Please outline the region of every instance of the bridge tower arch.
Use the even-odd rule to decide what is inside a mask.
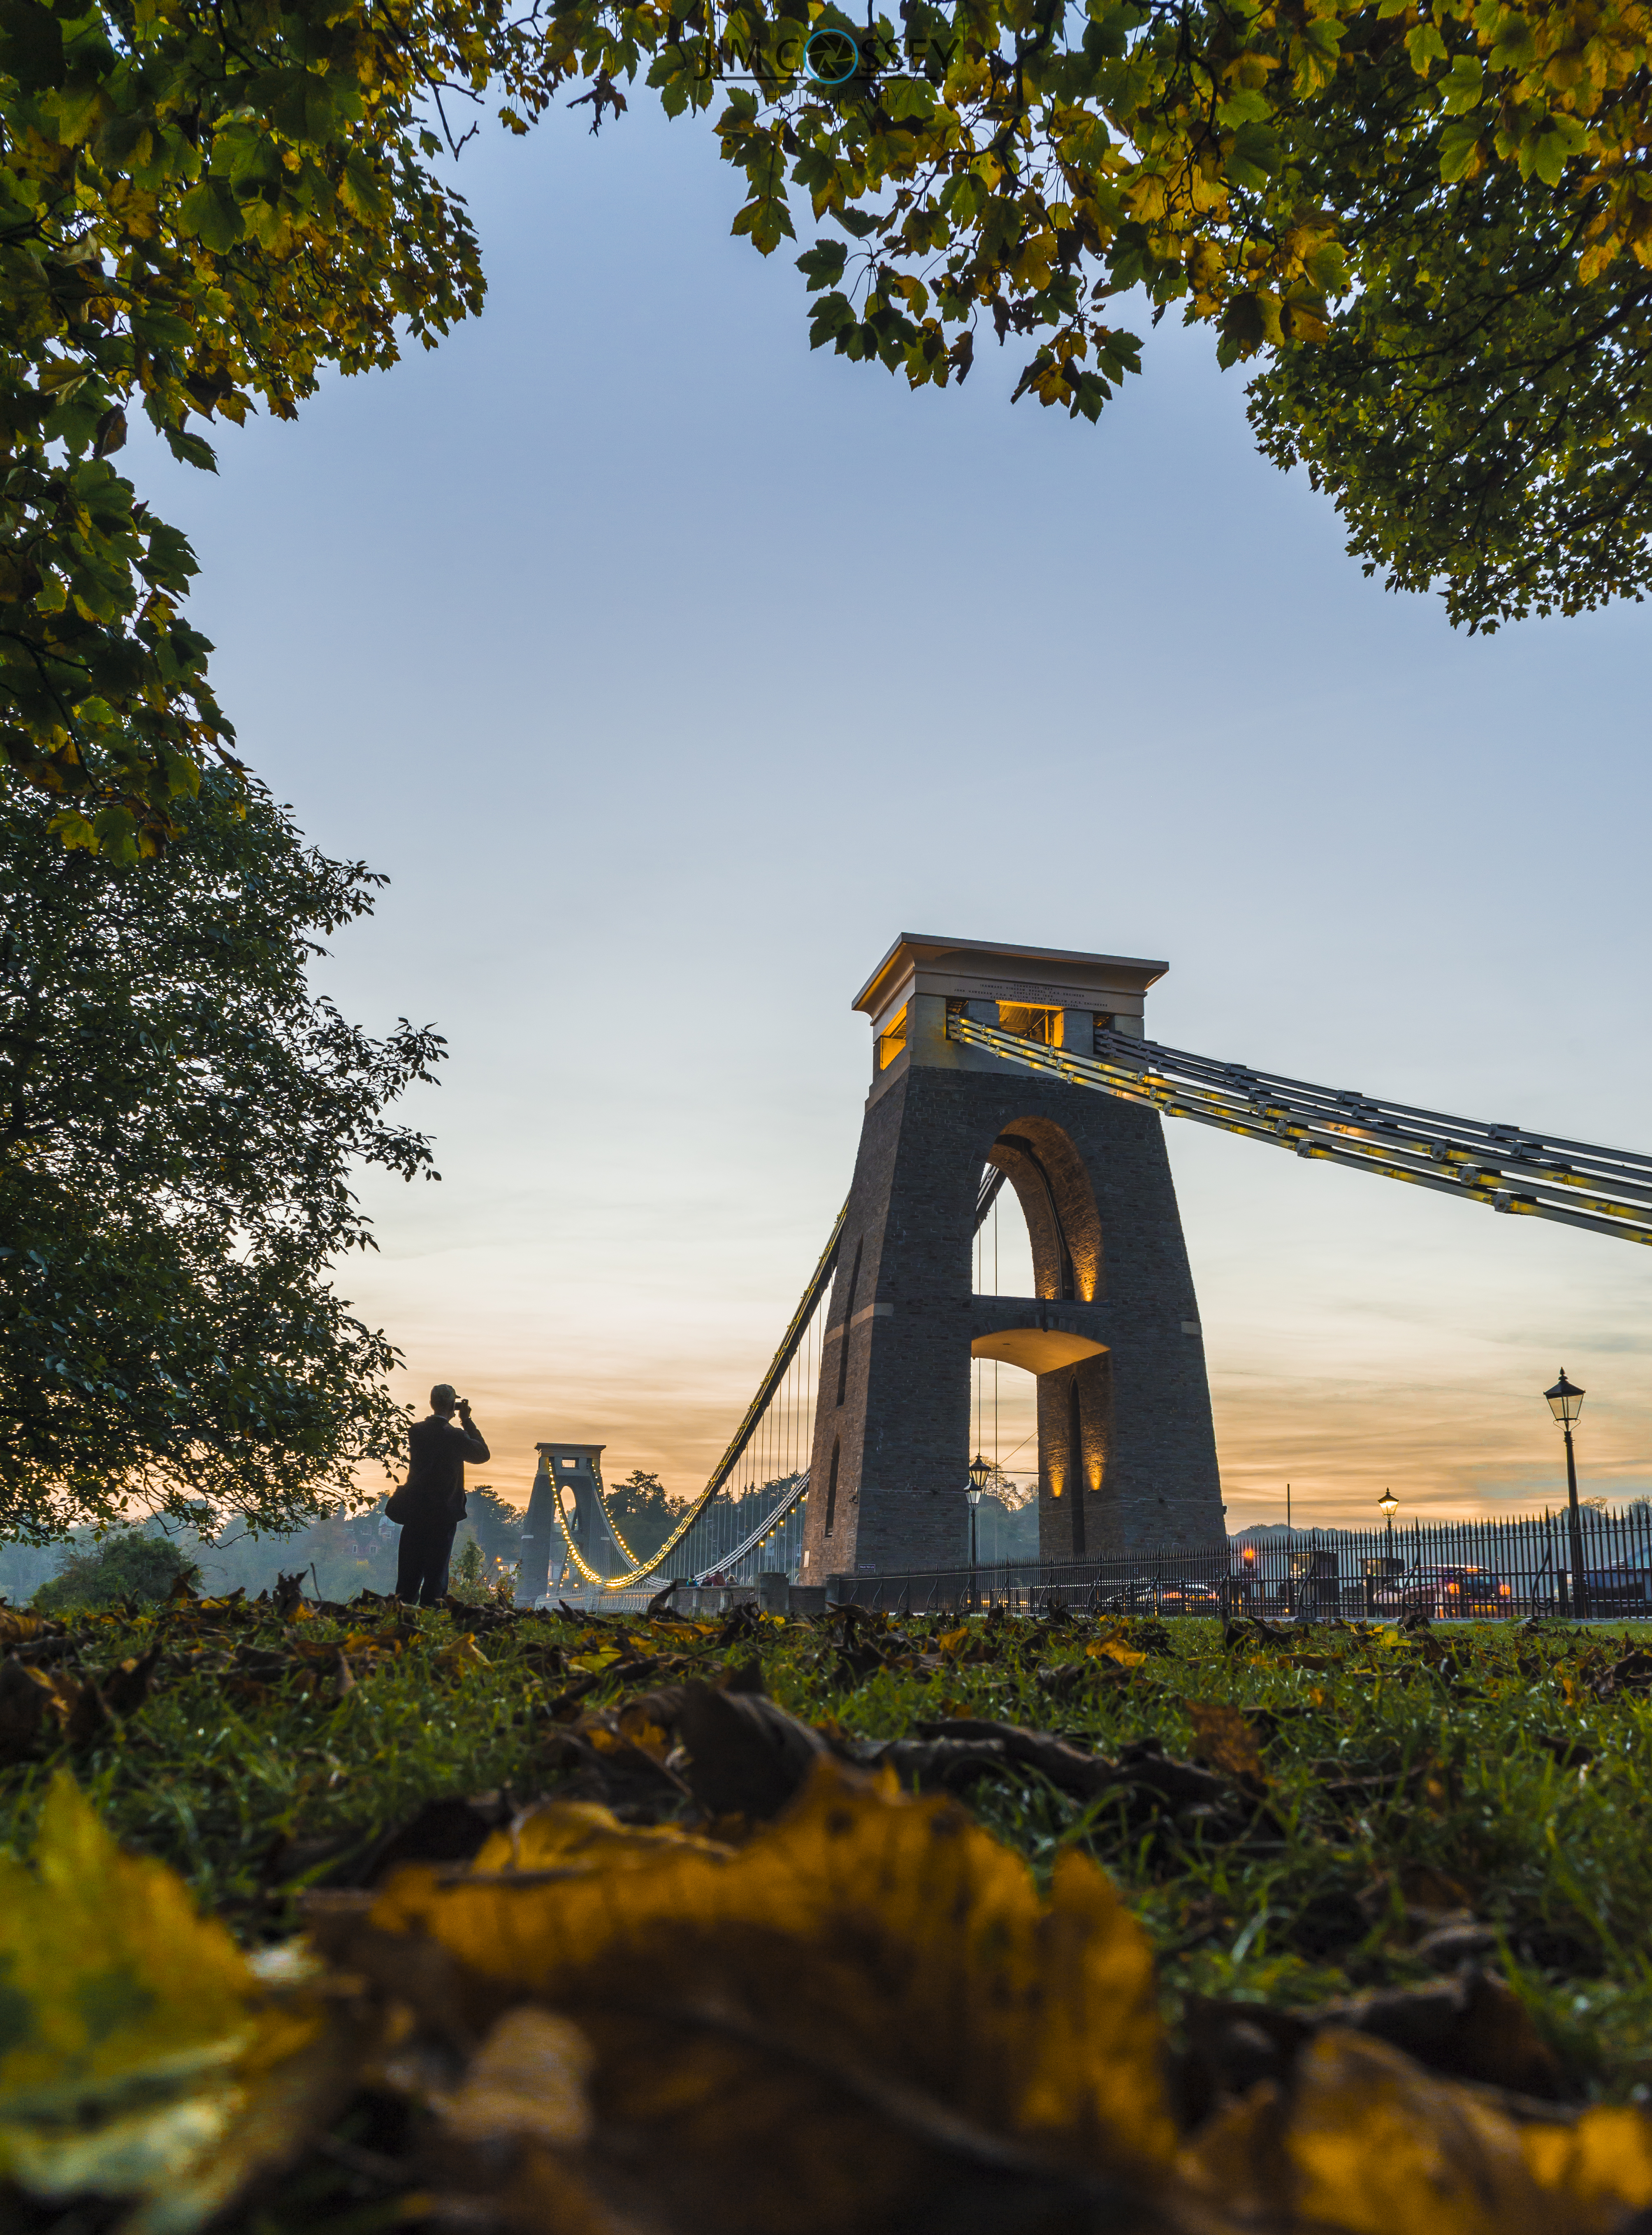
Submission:
[[[810,1500],[803,1578],[958,1565],[966,1557],[971,1356],[1002,1359],[1038,1376],[1040,1557],[1064,1560],[1122,1554],[1138,1545],[1220,1538],[1224,1524],[1197,1307],[1157,1112],[1024,1072],[947,1036],[949,1007],[1005,1030],[1091,1053],[1098,1023],[1140,1038],[1145,993],[1168,966],[1148,960],[902,934],[854,1000],[874,1027],[874,1073],[849,1196],[818,1386],[811,1477],[834,1494]],[[971,1254],[985,1166],[1002,1172],[1021,1203],[1032,1246],[1035,1295],[1021,1299],[972,1293]]]

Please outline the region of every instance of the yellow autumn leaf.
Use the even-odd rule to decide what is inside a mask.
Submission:
[[[1598,2107],[1586,2111],[1570,2127],[1530,2126],[1520,2130],[1519,2140],[1528,2165],[1540,2188],[1552,2198],[1564,2199],[1573,2216],[1564,2224],[1581,2235],[1609,2235],[1627,2213],[1652,2207],[1652,2122],[1636,2110],[1617,2107]]]
[[[485,1668],[493,1665],[477,1644],[474,1634],[467,1633],[451,1642],[436,1656],[437,1666],[454,1667],[475,1666]]]
[[[302,1992],[284,1997],[273,1973],[261,1982],[222,1925],[199,1914],[185,1883],[161,1863],[122,1852],[66,1773],[57,1774],[43,1805],[33,1867],[0,1858],[0,2173],[32,2195],[52,2199],[87,2194],[131,2199],[119,2235],[192,2235],[262,2172],[289,2157],[350,2088],[373,2022],[359,2013],[334,2018]]]
[[[551,1800],[531,1808],[508,1828],[491,1834],[475,1856],[471,1868],[478,1874],[554,1868],[620,1870],[651,1867],[663,1858],[686,1851],[723,1859],[734,1852],[670,1825],[624,1825],[606,1808],[595,1804]]]
[[[1557,2211],[1531,2174],[1513,2123],[1467,2089],[1442,2080],[1382,2041],[1334,2027],[1321,2032],[1301,2050],[1288,2091],[1264,2081],[1210,2122],[1183,2153],[1178,2167],[1183,2191],[1218,2211],[1218,2225],[1313,2229],[1314,2235],[1581,2235],[1582,2224]]]
[[[384,2019],[367,2004],[351,2006],[337,1996],[264,2013],[251,2048],[237,2068],[228,2116],[216,2141],[140,2199],[115,2235],[192,2235],[220,2216],[243,2192],[290,2162],[340,2109],[358,2084],[364,2062],[381,2036]]]
[[[633,1701],[620,1710],[619,1718],[620,1736],[626,1743],[649,1755],[653,1760],[663,1762],[672,1750],[673,1741],[672,1732],[667,1725],[655,1720],[649,1710]]]
[[[1293,2201],[1299,2219],[1351,2235],[1392,2235],[1398,2227],[1427,2227],[1430,2235],[1555,2235],[1555,2224],[1529,2171],[1513,2124],[1465,2089],[1451,2088],[1384,2042],[1331,2028],[1319,2035],[1298,2059],[1285,2146],[1295,2179]]]
[[[1086,1656],[1092,1659],[1107,1659],[1124,1668],[1133,1668],[1144,1665],[1149,1657],[1145,1653],[1131,1648],[1117,1640],[1108,1639],[1093,1642],[1085,1647]]]
[[[0,1856],[0,2118],[69,2106],[137,2081],[170,2080],[232,2061],[250,2038],[252,1976],[229,1931],[200,1914],[183,1882],[162,1863],[122,1853],[66,1771],[53,1779],[43,1809],[33,1868]]]
[[[944,1653],[955,1655],[962,1650],[971,1642],[973,1634],[967,1624],[941,1635],[936,1641],[939,1649]]]
[[[428,1935],[501,1990],[542,2000],[576,2022],[597,2049],[596,2098],[633,2133],[651,2134],[666,2163],[711,2152],[726,2165],[764,2158],[766,2192],[793,2195],[792,2230],[869,2221],[918,2179],[926,2146],[905,2133],[883,2134],[875,2167],[853,2163],[869,2114],[855,2102],[882,2088],[944,2107],[944,2116],[1045,2149],[1059,2160],[1134,2178],[1161,2176],[1174,2152],[1150,1950],[1105,1876],[1085,1856],[1064,1854],[1042,1900],[1028,1868],[949,1801],[908,1799],[824,1757],[791,1812],[730,1858],[663,1846],[652,1868],[545,1878],[451,1878],[419,1865],[398,1871],[370,1912],[374,1931]],[[731,2192],[727,2228],[764,2225],[756,2200]],[[821,2169],[836,2132],[847,2155],[828,2178]],[[553,1845],[573,1829],[566,1814],[546,1826]]]
[[[347,1634],[339,1649],[347,1655],[400,1654],[402,1649],[401,1642],[394,1637],[377,1632],[357,1630]]]
[[[622,1656],[618,1651],[611,1648],[569,1656],[569,1666],[588,1674],[598,1674],[618,1662]]]

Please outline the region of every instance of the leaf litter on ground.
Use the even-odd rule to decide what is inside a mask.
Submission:
[[[266,2230],[424,2219],[508,2228],[907,2227],[981,2219],[1041,2226],[1293,2229],[1627,2229],[1652,2203],[1646,2122],[1633,2101],[1643,2068],[1629,1924],[1642,1885],[1600,1804],[1641,1812],[1629,1767],[1645,1712],[1634,1643],[1578,1632],[1406,1639],[1297,1630],[1223,1641],[1216,1625],[1006,1622],[960,1624],[554,1619],[464,1606],[419,1619],[389,1603],[321,1609],[289,1597],[282,1611],[181,1599],[153,1622],[77,1629],[64,1655],[104,1700],[115,1673],[153,1653],[151,1694],[76,1739],[45,1727],[11,1780],[39,1874],[14,1864],[10,1910],[25,1933],[65,1843],[64,1758],[125,1834],[181,1862],[247,1941],[280,1934],[307,1882],[310,1936],[230,1973],[228,2019],[203,1990],[182,2064],[115,2046],[76,2080],[62,2014],[33,2001],[19,2016],[63,2063],[79,2158],[63,2153],[65,2117],[0,2064],[6,2173],[35,2226],[83,2179],[143,2235],[186,2235],[216,2215]],[[249,1900],[239,1861],[260,1829],[247,1755],[264,1727],[305,1736],[312,1763]],[[137,2010],[156,1989],[115,1930],[121,1901],[90,1893],[112,1920],[107,2010]],[[1470,1674],[1523,1741],[1490,1763],[1449,1688]],[[229,1667],[261,1655],[239,1721],[183,1727]],[[80,1834],[84,1876],[158,1867]],[[134,1822],[170,1745],[188,1790]],[[1570,1685],[1589,1705],[1586,1738],[1544,1727]],[[354,1812],[363,1836],[315,1841],[315,1803]],[[1537,1781],[1549,1826],[1498,1808]],[[1443,1939],[1469,1960],[1430,1985],[1428,1946]],[[63,1973],[64,2009],[88,1995],[86,1966]],[[1619,2024],[1611,2054],[1590,2026],[1596,2009]],[[1085,1651],[1104,1635],[1136,1661]]]

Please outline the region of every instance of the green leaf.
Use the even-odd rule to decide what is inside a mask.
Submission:
[[[1474,121],[1459,121],[1446,125],[1441,132],[1439,142],[1439,167],[1442,180],[1453,183],[1465,178],[1475,165],[1480,145],[1480,133]]]
[[[1280,165],[1279,141],[1274,130],[1261,123],[1250,122],[1241,125],[1226,161],[1227,174],[1239,186],[1260,188],[1277,172]]]
[[[1558,186],[1568,161],[1582,151],[1589,136],[1582,121],[1570,115],[1554,113],[1544,121],[1544,126],[1524,144],[1519,154],[1523,174],[1529,175],[1533,172],[1549,186]]]
[[[926,120],[934,112],[934,95],[933,90],[922,79],[905,78],[887,82],[881,88],[881,102],[886,114],[894,121]]]
[[[217,469],[216,456],[211,445],[201,437],[193,432],[169,426],[164,430],[168,447],[176,458],[200,469],[215,473]]]
[[[822,298],[813,308],[810,336],[810,348],[817,348],[837,337],[856,323],[853,306],[842,293],[833,293]]]
[[[99,851],[117,866],[129,866],[138,859],[134,817],[128,809],[115,804],[102,809],[90,819]]]
[[[65,65],[62,30],[55,14],[35,0],[0,0],[0,68],[14,78],[24,92],[40,92],[62,86],[64,81]]]
[[[97,838],[90,822],[75,809],[67,809],[52,818],[49,826],[52,835],[59,838],[66,849],[84,850],[95,853],[97,849]]]
[[[1439,82],[1443,106],[1447,115],[1456,115],[1478,107],[1484,94],[1485,71],[1478,59],[1468,54],[1460,53],[1453,57],[1450,72]]]
[[[797,268],[805,274],[810,293],[825,287],[836,286],[842,279],[847,260],[848,250],[844,243],[822,240],[796,259]]]
[[[1536,62],[1536,44],[1531,25],[1522,15],[1511,13],[1501,17],[1495,29],[1489,61],[1491,69],[1521,71],[1530,69]]]
[[[1350,283],[1346,253],[1340,241],[1325,242],[1303,259],[1303,268],[1322,295],[1334,298],[1347,292]]]
[[[227,180],[208,177],[185,194],[180,207],[180,226],[216,253],[227,253],[242,236],[244,227],[240,207]]]
[[[737,213],[731,229],[732,235],[748,235],[762,254],[771,254],[784,237],[795,237],[793,225],[783,197],[766,195],[756,198]]]

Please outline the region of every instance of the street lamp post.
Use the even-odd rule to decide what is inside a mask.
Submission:
[[[977,1548],[977,1510],[992,1472],[991,1467],[979,1451],[967,1470],[966,1494],[969,1508],[970,1527],[970,1559],[972,1602],[979,1602],[975,1579],[978,1563]]]
[[[1393,1518],[1399,1502],[1393,1495],[1391,1490],[1386,1488],[1383,1495],[1377,1502],[1385,1517],[1386,1530],[1386,1557],[1392,1561],[1393,1555]]]
[[[1366,1576],[1366,1610],[1368,1616],[1377,1611],[1380,1578],[1382,1604],[1404,1610],[1404,1594],[1396,1589],[1395,1578],[1400,1564],[1393,1552],[1393,1515],[1400,1503],[1387,1487],[1377,1503],[1386,1519],[1386,1550],[1382,1557],[1368,1559],[1364,1563]]]
[[[1576,1471],[1572,1427],[1580,1412],[1585,1392],[1569,1381],[1563,1368],[1557,1384],[1544,1393],[1556,1419],[1563,1429],[1566,1457],[1569,1503],[1569,1524],[1572,1572],[1571,1583],[1572,1613],[1576,1618],[1589,1619],[1590,1608]]]

